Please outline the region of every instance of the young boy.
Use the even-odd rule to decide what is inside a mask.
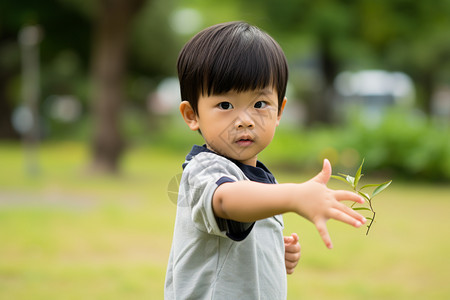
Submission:
[[[292,273],[300,256],[300,247],[297,234],[282,238],[283,222],[281,214],[292,211],[314,223],[327,247],[333,248],[326,226],[326,221],[331,218],[359,227],[366,221],[363,216],[339,202],[344,199],[362,203],[363,199],[354,193],[346,191],[335,191],[327,188],[326,184],[331,174],[331,164],[325,159],[321,173],[309,181],[298,184],[276,184],[275,178],[256,157],[272,140],[286,103],[285,95],[288,72],[285,56],[279,45],[266,33],[255,27],[243,22],[232,22],[212,26],[195,35],[183,48],[178,58],[178,71],[182,100],[180,111],[189,128],[200,133],[205,141],[205,146],[194,146],[187,156],[180,185],[174,234],[165,283],[165,299],[287,299],[286,273]]]

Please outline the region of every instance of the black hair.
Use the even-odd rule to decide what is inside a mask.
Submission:
[[[233,90],[240,92],[271,86],[276,88],[278,96],[278,109],[280,110],[282,102],[285,96],[288,76],[288,70],[286,58],[280,46],[275,40],[262,30],[245,22],[229,22],[208,27],[200,32],[187,42],[179,54],[177,66],[182,100],[187,100],[191,105],[195,113],[198,113],[197,106],[200,95],[218,95]]]

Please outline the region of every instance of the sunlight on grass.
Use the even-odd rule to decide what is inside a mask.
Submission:
[[[87,147],[77,143],[43,144],[38,154],[41,170],[37,176],[27,176],[23,163],[24,154],[19,144],[0,144],[0,163],[3,170],[0,175],[0,299],[162,299],[165,270],[171,243],[176,206],[167,196],[167,186],[171,179],[180,172],[184,156],[167,150],[147,147],[130,149],[123,162],[123,174],[117,177],[87,175],[86,168],[89,157]],[[357,229],[332,221],[328,225],[334,244],[332,251],[326,249],[312,224],[292,214],[285,215],[286,235],[297,231],[302,245],[302,259],[295,273],[289,277],[289,299],[445,299],[450,293],[447,281],[450,276],[450,263],[445,259],[450,250],[450,221],[447,216],[450,209],[450,186],[400,183],[394,180],[394,184],[373,202],[377,213],[377,221],[369,235],[365,237],[365,229]],[[310,175],[286,173],[274,170],[280,182],[306,180]],[[339,184],[332,182],[331,187],[342,188]]]

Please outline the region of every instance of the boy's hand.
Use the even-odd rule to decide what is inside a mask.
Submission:
[[[292,274],[294,271],[295,267],[296,267],[301,256],[300,252],[301,248],[299,242],[298,243],[299,238],[297,234],[293,232],[291,236],[285,236],[284,238],[285,252],[285,262],[286,270],[287,274]]]
[[[331,166],[329,161],[325,158],[322,171],[316,176],[310,180],[301,185],[305,185],[307,193],[303,195],[304,199],[311,199],[308,201],[303,201],[298,212],[312,222],[316,227],[320,235],[326,246],[331,249],[333,246],[325,223],[330,219],[334,219],[346,223],[355,227],[359,227],[366,222],[366,219],[361,215],[349,207],[339,201],[348,200],[360,203],[364,203],[364,199],[355,193],[349,191],[328,189],[326,185],[332,174]]]

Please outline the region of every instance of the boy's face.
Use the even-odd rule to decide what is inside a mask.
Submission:
[[[207,146],[210,150],[227,157],[248,165],[256,166],[257,156],[265,147],[269,145],[273,138],[275,130],[279,123],[286,100],[284,99],[279,114],[278,111],[278,98],[276,90],[272,88],[264,88],[264,89],[241,92],[231,91],[221,95],[203,96],[201,95],[198,101],[198,114],[191,115],[192,120],[187,120],[182,108],[183,104],[190,106],[187,102],[183,102],[180,108],[184,117],[186,122],[192,130],[196,130],[200,129]]]

